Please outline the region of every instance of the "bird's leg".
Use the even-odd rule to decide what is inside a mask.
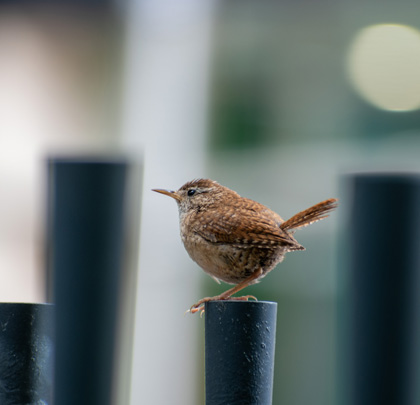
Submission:
[[[227,299],[235,300],[246,301],[251,298],[257,301],[257,300],[254,296],[250,295],[243,296],[239,297],[232,297],[232,295],[236,293],[250,285],[263,274],[262,268],[252,274],[244,280],[235,286],[221,294],[213,297],[206,297],[200,300],[192,306],[187,312],[191,312],[193,314],[199,311],[201,311],[200,315],[202,315],[204,311],[204,303],[211,301],[224,300],[229,300]]]

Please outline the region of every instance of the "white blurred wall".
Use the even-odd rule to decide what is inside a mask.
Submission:
[[[115,146],[116,130],[116,115],[108,112],[109,100],[115,99],[116,72],[109,68],[117,50],[118,41],[108,39],[115,38],[118,25],[111,15],[104,13],[90,14],[79,8],[42,7],[42,2],[31,8],[20,3],[0,6],[0,302],[45,302],[44,243],[46,199],[46,169],[45,158],[52,153],[64,153],[113,150]]]
[[[144,153],[145,163],[140,242],[140,262],[138,280],[131,401],[132,405],[141,403],[159,405],[173,404],[192,405],[202,402],[202,355],[198,331],[203,321],[195,317],[183,316],[185,310],[200,298],[200,271],[189,259],[180,241],[176,201],[153,192],[152,188],[177,189],[188,180],[204,176],[204,156],[211,44],[211,36],[214,1],[185,0],[174,2],[162,0],[152,1],[139,0],[132,3],[128,13],[128,28],[124,143],[127,150]]]

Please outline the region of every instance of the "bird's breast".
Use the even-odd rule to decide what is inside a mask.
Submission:
[[[226,244],[213,243],[206,240],[196,233],[192,232],[181,232],[181,236],[184,246],[192,260],[196,262],[203,270],[211,276],[230,284],[237,284],[245,279],[259,269],[263,269],[264,275],[274,268],[283,258],[285,251],[280,248],[274,250],[268,249],[262,249],[257,247],[241,248]]]

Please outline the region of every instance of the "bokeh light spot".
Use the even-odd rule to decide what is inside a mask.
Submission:
[[[358,32],[350,48],[348,56],[348,70],[350,79],[358,92],[363,98],[379,108],[392,111],[410,111],[420,108],[420,32],[416,29],[408,26],[393,24],[380,24],[367,27]]]

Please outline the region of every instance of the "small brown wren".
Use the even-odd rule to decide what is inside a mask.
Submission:
[[[190,308],[190,312],[204,311],[204,302],[227,299],[246,300],[254,296],[231,297],[237,292],[250,285],[258,282],[282,260],[287,252],[304,249],[293,236],[295,230],[327,217],[329,212],[337,207],[337,199],[328,199],[300,212],[285,221],[277,214],[265,206],[250,199],[242,197],[234,191],[208,179],[196,179],[185,184],[177,191],[158,189],[152,190],[173,197],[178,204],[181,239],[190,257],[207,273],[220,283],[220,280],[236,286],[217,296],[203,298]]]

